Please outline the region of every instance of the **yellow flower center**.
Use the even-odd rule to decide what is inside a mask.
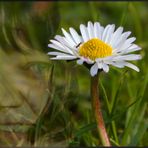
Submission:
[[[79,53],[82,57],[83,56],[87,58],[91,58],[89,59],[94,60],[97,58],[101,58],[112,55],[112,47],[108,45],[102,41],[96,38],[94,38],[90,40],[81,45],[79,49]]]

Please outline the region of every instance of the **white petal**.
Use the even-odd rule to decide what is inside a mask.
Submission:
[[[143,57],[141,55],[137,54],[128,54],[130,55],[117,56],[112,59],[114,61],[118,61],[125,60],[130,61],[135,60],[139,60]]]
[[[67,40],[71,45],[71,46],[75,46],[76,44],[69,33],[67,33],[62,27],[62,31],[64,35]]]
[[[101,39],[101,32],[100,34],[101,27],[99,22],[95,22],[94,25],[94,33],[95,37]]]
[[[67,54],[59,52],[49,52],[46,54],[51,55],[57,55],[55,56],[62,55],[69,56],[69,54]],[[70,56],[71,56],[71,55],[70,54]]]
[[[107,25],[104,30],[102,36],[102,41],[104,41],[104,43],[109,29],[111,25]]]
[[[126,62],[125,61],[125,66],[126,66],[133,69],[138,72],[140,71],[138,67],[133,64]]]
[[[139,45],[133,44],[127,49],[129,49],[140,48],[142,47],[137,46]]]
[[[95,62],[90,59],[85,57],[79,56],[78,59],[79,57],[82,61],[87,63],[88,64],[93,64]]]
[[[64,36],[63,38],[63,42],[68,48],[74,52],[77,51],[76,45],[72,47],[68,42]]]
[[[132,32],[126,32],[122,34],[114,45],[113,48],[114,48],[118,49],[115,51],[120,51],[120,49],[125,42],[127,38],[131,33]]]
[[[92,22],[91,23],[89,20],[87,29],[88,31],[89,39],[91,39],[95,37],[94,32],[94,28]]]
[[[82,65],[84,62],[84,60],[80,59],[78,61],[77,59],[77,64]]]
[[[67,51],[67,48],[63,49],[62,49],[56,45],[54,44],[48,44],[48,47],[55,49],[59,51],[61,51],[65,53],[69,53],[73,55],[73,54],[72,50],[71,52],[69,48]]]
[[[72,60],[78,58],[74,56],[58,56],[50,59],[55,60]]]
[[[113,48],[114,46],[114,45],[117,41],[121,35],[123,31],[123,27],[119,27],[112,35],[110,43],[112,46]]]
[[[97,62],[98,68],[98,69],[102,69],[103,67],[103,66],[102,62]]]
[[[93,64],[95,62],[89,59],[88,59],[84,61],[88,64]]]
[[[48,44],[48,47],[51,48],[64,52],[68,52],[65,50],[65,51],[59,47],[55,46],[57,45],[52,44]]]
[[[136,45],[134,45],[135,44],[131,45],[131,47],[129,47],[128,49],[125,49],[125,50],[120,51],[121,54],[127,54],[127,53],[134,52],[134,51],[138,51],[141,50],[142,48]],[[134,45],[134,46],[133,46]]]
[[[126,42],[128,44],[134,43],[133,42],[137,39],[134,37],[127,39]]]
[[[100,39],[102,40],[103,33],[104,31],[104,27],[101,26],[100,29]]]
[[[122,61],[115,61],[117,62],[107,61],[109,62],[105,62],[116,67],[121,68],[125,67],[126,66],[131,68],[139,72],[139,68],[136,66],[128,62]]]
[[[69,43],[65,37],[62,37],[58,35],[57,36],[56,34],[55,39],[61,43],[62,43],[62,44],[64,47],[65,49],[65,46],[71,49],[71,48],[75,48],[70,44],[70,41]]]
[[[62,45],[69,53],[77,55],[77,53],[75,47],[72,47],[69,43],[65,38],[58,35],[56,35],[55,38],[56,39],[60,42],[62,43]]]
[[[80,31],[82,35],[82,37],[84,41],[85,42],[89,40],[88,32],[86,26],[82,24],[80,26]]]
[[[90,73],[92,77],[96,75],[98,71],[98,67],[96,62],[91,68],[90,71]]]
[[[113,25],[109,26],[111,27],[109,28],[105,39],[104,42],[110,44],[111,37],[114,31],[115,27],[114,23]]]
[[[125,64],[125,62],[123,61],[118,61],[116,62],[112,62],[111,65],[112,65],[119,68],[124,68]]]
[[[81,43],[82,41],[81,37],[79,35],[74,28],[70,27],[72,28],[69,29],[72,36],[76,43],[77,44]]]
[[[64,50],[64,49],[63,45],[59,42],[55,40],[50,40],[50,42],[54,44],[56,46],[63,50]]]
[[[109,70],[109,66],[107,64],[103,63],[103,70],[107,73]]]
[[[123,68],[125,64],[125,62],[123,61],[118,61],[116,62],[108,60],[104,60],[104,64],[105,63],[109,65],[112,65],[119,68]]]
[[[131,42],[132,43],[137,39],[134,37],[127,39],[124,44],[120,47],[120,51],[128,48],[131,46]]]

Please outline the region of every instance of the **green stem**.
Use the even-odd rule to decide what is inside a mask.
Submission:
[[[101,110],[101,106],[99,98],[98,83],[98,73],[96,76],[92,77],[91,78],[91,90],[92,104],[92,108],[94,112],[95,117],[97,124],[97,128],[99,133],[100,139],[102,143],[103,146],[111,146],[106,130],[102,114]]]

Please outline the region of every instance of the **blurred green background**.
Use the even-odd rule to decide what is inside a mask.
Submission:
[[[116,146],[144,146],[148,145],[148,109],[147,105],[148,77],[148,41],[147,43],[148,35],[148,2],[95,2],[91,1],[83,2],[53,2],[37,2],[0,2],[0,146],[91,146],[96,146],[101,145],[98,135],[94,118],[91,107],[90,88],[90,75],[88,70],[83,66],[78,66],[75,62],[55,61],[50,61],[47,52],[52,51],[47,46],[49,42],[56,34],[61,34],[61,28],[65,28],[68,32],[68,27],[74,27],[79,33],[79,26],[81,23],[85,24],[89,21],[98,21],[104,26],[108,24],[116,24],[116,28],[120,26],[124,26],[124,31],[132,31],[132,36],[137,37],[136,44],[142,47],[140,53],[144,58],[139,61],[133,62],[140,68],[140,72],[138,73],[128,68],[122,69],[111,67],[110,72],[106,74],[102,72],[100,76],[100,95],[102,106],[103,115],[111,143]]]

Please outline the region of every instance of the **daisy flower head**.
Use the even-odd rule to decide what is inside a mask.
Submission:
[[[85,64],[89,65],[90,69],[90,72],[91,76],[95,76],[97,74],[98,70],[102,70],[106,72],[110,71],[109,70],[109,65],[116,66],[114,67],[122,68],[126,66],[131,68],[139,72],[139,68],[131,63],[128,62],[130,61],[137,60],[141,60],[141,55],[137,54],[131,54],[131,51],[132,52],[140,50],[142,49],[137,45],[133,43],[136,39],[135,37],[129,37],[131,33],[130,31],[124,32],[123,31],[123,27],[120,27],[116,29],[114,24],[110,24],[105,27],[101,26],[99,22],[97,22],[93,23],[89,21],[87,25],[81,24],[80,27],[80,35],[74,28],[70,27],[69,32],[65,31],[62,27],[63,36],[59,35],[55,36],[54,40],[50,40],[51,43],[47,45],[49,47],[56,50],[57,51],[48,52],[48,56],[49,55],[55,56],[50,59],[57,60],[76,60],[79,65],[86,63]]]

